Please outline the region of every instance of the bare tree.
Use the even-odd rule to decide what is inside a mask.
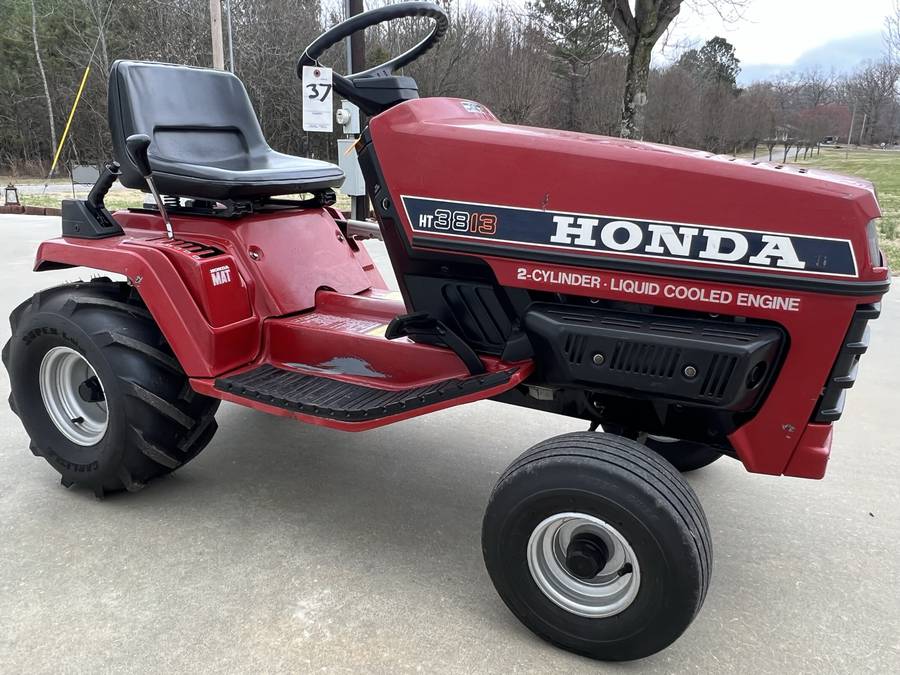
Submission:
[[[885,20],[884,33],[884,39],[890,55],[893,57],[900,57],[900,0],[894,0],[892,10]]]
[[[543,53],[543,34],[527,17],[524,22],[499,11],[493,21],[493,27],[485,43],[483,68],[478,73],[479,99],[505,122],[516,124],[528,124],[534,120],[543,103],[542,93],[546,88],[546,82],[550,75],[550,65]]]
[[[900,65],[887,58],[880,61],[869,63],[849,79],[847,85],[848,91],[858,105],[858,109],[866,121],[860,135],[860,144],[873,142],[877,133],[884,130],[879,128],[883,118],[890,117],[892,105],[896,104],[897,84],[900,73]]]
[[[783,158],[782,163],[786,164],[788,159],[788,155],[792,147],[794,147],[795,139],[790,136],[786,135],[783,140],[784,148]]]
[[[644,123],[644,108],[648,99],[648,87],[652,50],[679,13],[686,0],[634,0],[634,12],[630,0],[602,0],[603,7],[626,42],[628,57],[621,129],[621,135],[626,138],[637,138],[642,136]],[[699,5],[705,4],[713,9],[722,17],[735,17],[738,10],[745,4],[746,0],[696,0]]]
[[[592,0],[535,0],[529,6],[531,17],[541,25],[550,45],[550,53],[553,64],[552,73],[564,85],[560,101],[565,109],[564,126],[571,130],[582,130],[582,92],[592,65],[612,51],[622,46],[615,28],[602,7]]]
[[[774,121],[771,96],[767,86],[758,84],[750,87],[742,93],[739,99],[737,109],[738,113],[741,117],[747,143],[751,145],[754,161],[757,157],[757,149],[759,144],[765,142],[770,136],[774,136]],[[769,149],[769,161],[775,144],[770,147],[766,144]]]
[[[47,110],[52,147],[54,151],[57,146],[57,140],[52,99],[50,94],[50,90],[39,45],[37,23],[37,12],[35,4],[35,0],[31,0],[31,30],[34,48],[35,57],[42,82]]]
[[[834,72],[825,73],[819,68],[812,68],[800,74],[800,93],[807,105],[812,108],[828,103],[833,95],[837,78]]]
[[[649,84],[653,87],[655,94],[648,102],[646,109],[645,133],[648,137],[663,143],[673,145],[696,145],[696,135],[691,123],[696,119],[700,102],[698,81],[684,68],[676,65],[652,73]]]
[[[647,88],[649,77],[652,51],[654,46],[678,14],[683,0],[636,0],[633,13],[628,0],[603,0],[603,6],[624,39],[628,49],[628,57],[621,129],[621,135],[626,138],[635,138],[642,135],[644,124],[644,108],[647,102]]]

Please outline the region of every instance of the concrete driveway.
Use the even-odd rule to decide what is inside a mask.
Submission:
[[[544,438],[584,427],[567,419],[483,401],[357,436],[308,426],[227,404],[220,409],[218,436],[195,462],[139,493],[116,495],[98,503],[86,489],[63,489],[54,470],[31,454],[18,418],[0,406],[0,672],[442,672],[619,672],[888,673],[900,669],[900,298],[896,292],[886,298],[884,316],[873,325],[874,341],[837,432],[828,478],[821,482],[754,476],[726,459],[690,477],[708,513],[714,536],[715,564],[712,586],[702,613],[685,635],[668,650],[642,662],[615,666],[592,662],[548,646],[521,627],[496,596],[481,562],[480,520],[492,483],[513,457]],[[79,277],[78,271],[30,273],[36,243],[59,232],[58,219],[0,216],[5,261],[0,266],[0,308],[3,343],[9,337],[5,316],[34,290]],[[0,377],[0,400],[7,400],[6,370]]]

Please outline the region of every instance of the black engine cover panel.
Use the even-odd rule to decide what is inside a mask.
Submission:
[[[534,304],[525,315],[525,328],[534,346],[543,379],[550,385],[570,386],[574,384],[589,389],[613,389],[633,396],[677,401],[735,411],[746,411],[754,407],[776,370],[785,340],[784,331],[775,326],[665,316],[550,304]]]

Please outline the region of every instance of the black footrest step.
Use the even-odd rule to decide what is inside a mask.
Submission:
[[[217,379],[215,387],[219,390],[278,407],[315,416],[351,421],[362,421],[383,418],[502,385],[516,372],[516,368],[466,378],[445,380],[431,385],[403,390],[388,390],[343,382],[320,376],[313,376],[275,367],[267,364],[235,376]]]

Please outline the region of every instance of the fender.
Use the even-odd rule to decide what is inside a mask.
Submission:
[[[37,252],[34,270],[38,271],[83,266],[125,276],[138,292],[172,349],[183,369],[192,378],[210,378],[248,363],[257,357],[261,344],[260,320],[248,302],[247,316],[230,321],[233,317],[210,316],[210,311],[204,312],[172,258],[154,238],[138,239],[119,236],[98,240],[80,240],[72,238],[59,238],[43,242]],[[244,281],[234,272],[242,284],[216,284],[217,289],[232,287],[246,295],[247,289]],[[210,279],[210,286],[223,279],[223,269],[213,270],[216,276]]]

